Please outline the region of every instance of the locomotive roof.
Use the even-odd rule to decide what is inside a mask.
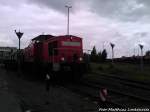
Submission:
[[[32,39],[33,42],[35,40],[38,41],[36,40],[41,41],[47,40],[55,36],[49,35],[40,35]]]
[[[72,35],[60,35],[57,37],[73,37],[82,38],[77,36]]]

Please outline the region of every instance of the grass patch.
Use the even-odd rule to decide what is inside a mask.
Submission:
[[[141,71],[140,66],[140,65],[133,64],[123,63],[113,63],[115,64],[109,63],[91,63],[91,68],[93,73],[94,72],[101,74],[102,73],[114,74],[112,75],[122,76],[127,78],[136,80],[141,81],[143,81],[150,82],[150,67],[149,65],[145,66],[144,67],[143,71]]]

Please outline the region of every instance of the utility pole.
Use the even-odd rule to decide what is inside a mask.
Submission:
[[[15,29],[15,32],[19,40],[19,53],[20,51],[20,40],[23,35],[23,33],[19,31],[18,33]]]
[[[69,12],[71,7],[72,9],[72,6],[67,6],[66,4],[65,8],[66,7],[68,11],[67,22],[67,35],[69,35],[69,18],[70,20],[69,16]]]
[[[20,55],[21,57],[20,46],[20,40],[23,35],[23,33],[19,31],[18,33],[15,29],[15,32],[17,36],[19,41],[19,45],[18,58],[18,73],[20,76],[21,63],[21,58]]]
[[[114,54],[114,50],[115,44],[111,43],[110,44],[110,45],[112,49],[112,62],[113,64]]]
[[[139,44],[139,46],[141,50],[141,54],[140,58],[141,56],[140,61],[141,59],[140,63],[141,71],[143,70],[143,47],[145,47],[141,44]]]

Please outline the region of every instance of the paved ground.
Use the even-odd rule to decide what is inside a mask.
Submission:
[[[10,93],[7,86],[8,86],[6,81],[0,77],[0,112],[22,112],[19,103],[18,105],[18,101],[14,94]]]
[[[29,110],[32,112],[94,112],[98,110],[97,106],[91,102],[80,96],[62,87],[58,86],[56,86],[50,87],[50,94],[47,96],[45,89],[45,84],[41,82],[35,81],[31,81],[27,79],[19,77],[18,78],[15,72],[6,71],[1,69],[0,70],[0,77],[2,77],[8,82],[8,86],[9,90],[10,91],[15,94],[19,100],[19,102],[18,102],[22,110],[25,111]],[[50,103],[47,105],[45,104],[47,100]],[[10,110],[9,112],[11,112]],[[17,112],[16,110],[15,112]]]

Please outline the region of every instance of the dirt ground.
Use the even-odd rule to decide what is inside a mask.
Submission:
[[[28,112],[94,112],[98,111],[98,109],[97,105],[83,97],[72,92],[67,89],[57,85],[53,86],[50,86],[50,90],[49,94],[46,94],[45,83],[43,82],[30,80],[27,78],[22,77],[24,76],[18,77],[16,72],[8,71],[5,70],[0,68],[0,77],[1,77],[6,80],[6,83],[7,81],[9,91],[10,91],[15,94],[21,107],[24,112],[28,110],[31,110]],[[45,104],[48,100],[49,104]]]

